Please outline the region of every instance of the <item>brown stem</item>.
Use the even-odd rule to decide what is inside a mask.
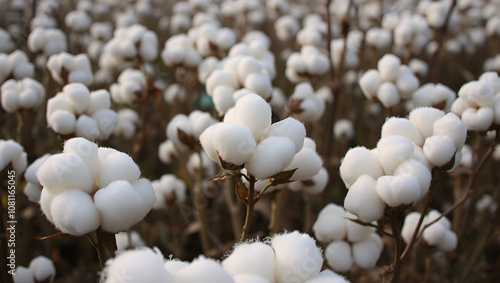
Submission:
[[[392,209],[390,213],[390,222],[393,236],[394,244],[394,252],[395,252],[393,265],[391,265],[392,273],[393,273],[390,281],[391,283],[396,282],[397,282],[401,265],[400,255],[401,245],[401,239],[400,230],[397,224],[397,218],[398,210],[396,209]]]
[[[228,208],[230,215],[233,233],[233,234],[236,240],[237,239],[241,236],[242,232],[242,226],[240,214],[240,207],[237,202],[233,199],[233,190],[231,190],[231,184],[236,185],[238,184],[232,180],[227,180],[225,184],[226,184],[226,186],[223,190],[226,204]]]
[[[430,279],[433,268],[432,259],[432,252],[429,247],[424,247],[423,250],[424,250],[425,262],[425,268],[424,281],[425,283],[430,282],[432,282],[431,277]]]
[[[249,185],[247,209],[244,227],[243,228],[243,232],[240,239],[240,242],[243,242],[248,238],[253,215],[254,205],[254,200],[255,184],[256,180],[254,176],[250,175],[249,178]]]
[[[281,198],[281,191],[274,191],[276,192],[272,192],[271,207],[271,217],[269,227],[270,233],[269,231],[269,236],[272,236],[278,232],[279,227],[278,227]]]

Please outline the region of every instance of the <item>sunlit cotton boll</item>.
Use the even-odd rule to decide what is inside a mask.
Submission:
[[[370,69],[363,74],[359,80],[359,84],[361,89],[363,93],[368,99],[372,99],[376,97],[378,89],[381,83],[381,79],[380,74],[377,70],[373,69]]]
[[[394,83],[390,82],[383,82],[378,88],[376,96],[385,108],[390,108],[396,105],[400,102],[400,95],[397,88]]]
[[[255,153],[249,161],[247,161],[245,166],[249,174],[254,176],[259,179],[266,179],[284,170],[291,163],[294,158],[295,152],[295,145],[290,139],[283,137],[277,137],[271,136],[261,141],[257,146],[255,150]]]
[[[445,113],[438,109],[430,107],[422,107],[414,109],[410,112],[409,116],[409,120],[411,121],[424,140],[428,137],[433,135],[433,128],[434,122],[443,117],[444,117]]]
[[[292,162],[284,169],[285,171],[294,169],[298,168],[291,177],[290,180],[305,180],[310,179],[318,173],[322,167],[322,161],[320,156],[313,150],[309,148],[304,148],[296,154],[293,158]]]
[[[401,61],[399,58],[392,54],[386,54],[378,61],[377,66],[380,76],[383,81],[395,81],[397,78],[399,73],[399,69],[401,65]]]
[[[325,257],[328,263],[328,265],[336,271],[341,272],[348,272],[351,268],[353,264],[353,260],[351,248],[350,244],[344,241],[335,241],[330,243],[327,247],[325,251]]]
[[[302,148],[304,143],[304,139],[306,134],[305,126],[299,121],[292,117],[288,117],[288,118],[272,124],[269,128],[267,132],[265,137],[275,136],[280,137],[284,137],[288,138],[294,142],[295,148],[295,153],[298,153]]]
[[[237,123],[246,127],[251,131],[256,141],[260,140],[271,125],[271,118],[272,114],[270,105],[261,97],[256,94],[252,93],[243,97],[237,101],[235,107],[236,119],[236,123]]]
[[[419,200],[426,195],[429,189],[432,178],[431,172],[427,166],[423,163],[416,159],[409,159],[404,161],[398,166],[394,172],[394,176],[406,175],[410,175],[414,177],[418,180],[420,189],[420,195]]]
[[[367,149],[364,147],[356,147],[348,150],[341,162],[340,171],[340,175],[346,186],[349,189],[354,182],[362,175],[366,174],[376,179],[384,174],[383,169],[377,156],[372,150]]]
[[[420,184],[417,178],[411,175],[406,174],[402,174],[397,176],[388,176],[390,175],[383,176],[377,179],[376,187],[375,188],[377,193],[380,197],[388,206],[393,207],[397,207],[401,205],[407,205],[416,202],[420,199]]]
[[[381,134],[382,138],[389,136],[398,135],[406,137],[416,144],[422,146],[424,141],[420,134],[414,125],[410,120],[403,118],[392,117],[385,121],[382,127]]]
[[[392,175],[394,171],[401,162],[410,158],[414,156],[414,146],[411,140],[406,137],[398,135],[392,136],[387,136],[380,139],[375,150],[375,154],[376,154],[381,165],[386,175]]]
[[[173,283],[173,277],[164,267],[164,259],[162,255],[148,248],[139,249],[122,252],[116,257],[107,261],[104,271],[101,275],[101,281],[108,283],[117,283],[121,282],[132,283],[140,282],[163,283]]]
[[[432,136],[427,138],[423,147],[424,155],[431,165],[435,167],[441,167],[452,161],[453,156],[454,157],[457,150],[454,144],[453,139],[447,136]]]
[[[222,261],[222,265],[227,272],[233,276],[240,274],[252,274],[261,277],[270,282],[275,282],[275,253],[269,245],[261,242],[255,242],[251,243],[244,243],[236,245],[232,253]]]
[[[45,98],[45,89],[41,83],[30,78],[25,78],[20,81],[9,80],[2,84],[1,89],[1,101],[2,107],[6,112],[11,113],[15,112],[19,109],[31,109],[37,107],[42,103]]]
[[[354,262],[359,267],[367,269],[374,267],[379,258],[383,248],[382,240],[378,234],[372,233],[363,241],[352,244],[352,250]]]
[[[200,256],[194,260],[186,267],[178,271],[175,275],[173,283],[196,283],[200,282],[213,283],[233,283],[234,281],[229,273],[223,269],[223,267],[217,262],[211,259],[205,258],[204,256]]]
[[[344,201],[344,206],[347,211],[359,217],[360,220],[367,222],[375,221],[383,217],[384,211],[386,204],[377,193],[375,188],[377,183],[375,179],[368,175],[361,175],[350,188]]]
[[[289,282],[298,278],[303,281],[310,279],[319,273],[323,264],[323,260],[320,248],[317,247],[313,238],[306,234],[302,234],[297,231],[293,231],[295,232],[276,235],[270,240],[271,245],[275,252],[276,262],[275,268],[276,272],[276,282],[281,283]]]

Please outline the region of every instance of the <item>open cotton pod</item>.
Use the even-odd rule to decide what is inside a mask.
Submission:
[[[10,163],[17,174],[21,174],[26,169],[27,165],[27,155],[22,145],[13,140],[6,140],[0,139],[0,171],[3,171]]]
[[[251,243],[243,243],[236,245],[230,255],[222,261],[222,265],[225,270],[234,277],[241,274],[253,274],[271,282],[275,282],[275,258],[275,253],[269,245],[261,242],[255,242]]]
[[[340,175],[344,183],[348,189],[353,185],[359,177],[366,174],[376,179],[384,174],[383,169],[377,156],[372,150],[367,149],[364,147],[356,147],[348,150],[341,162],[340,171]]]
[[[18,111],[20,109],[32,109],[37,107],[44,101],[45,97],[45,89],[42,84],[37,81],[30,78],[25,78],[19,81],[15,81],[14,79],[9,80],[2,84],[1,89],[1,103],[2,107],[6,112],[11,113]]]
[[[362,221],[367,222],[375,221],[383,217],[386,204],[376,192],[376,187],[377,181],[369,175],[361,175],[352,185],[349,190],[344,201],[344,206],[346,210],[355,215]]]
[[[234,282],[231,276],[228,272],[224,270],[221,264],[212,259],[207,258],[203,256],[199,256],[199,257],[193,260],[188,266],[183,268],[176,273],[174,278],[173,283],[194,283],[198,282],[215,283],[232,283]]]

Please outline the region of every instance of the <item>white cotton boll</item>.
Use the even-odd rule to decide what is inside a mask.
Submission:
[[[305,283],[349,283],[349,281],[345,278],[338,274],[330,270],[326,269],[325,269],[317,275],[310,279],[304,282]]]
[[[317,240],[321,242],[328,243],[335,241],[339,241],[343,240],[346,236],[347,230],[346,221],[343,214],[341,215],[328,214],[324,214],[319,216],[312,228],[314,235]]]
[[[367,222],[375,221],[383,217],[386,204],[379,196],[375,190],[376,180],[368,175],[361,175],[350,188],[344,201],[344,206],[347,211],[359,217],[360,220]]]
[[[445,113],[438,109],[430,107],[423,107],[412,110],[409,115],[409,119],[421,135],[423,139],[433,135],[433,128],[434,122],[443,117],[444,117]]]
[[[27,153],[23,152],[16,158],[12,160],[12,165],[15,171],[23,173],[22,172],[26,169],[27,165]]]
[[[352,243],[358,242],[364,239],[369,235],[376,232],[376,228],[368,226],[364,226],[350,220],[350,219],[354,219],[354,220],[358,219],[356,216],[348,212],[346,212],[345,218],[347,230],[347,241],[351,242]]]
[[[294,143],[295,147],[295,153],[297,153],[303,148],[304,140],[306,136],[306,132],[304,124],[292,117],[287,118],[275,123],[273,123],[267,132],[266,137],[274,136],[281,137],[285,137],[289,139]]]
[[[99,173],[99,187],[103,188],[107,186],[111,183],[118,180],[123,180],[128,182],[132,184],[138,180],[140,176],[140,169],[130,156],[124,153],[120,152],[114,152],[105,157],[105,159],[101,160],[101,167]]]
[[[186,186],[184,182],[179,179],[174,175],[170,174],[165,174],[158,180],[151,182],[151,185],[156,196],[156,201],[154,205],[155,209],[167,209],[167,198],[175,197],[175,202],[180,203],[184,202],[186,197]]]
[[[388,136],[397,135],[406,137],[416,144],[422,146],[424,141],[419,132],[412,122],[410,120],[403,118],[392,117],[385,121],[382,127],[381,132],[381,137],[383,138]]]
[[[190,113],[188,117],[192,134],[198,139],[202,132],[207,128],[212,125],[216,123],[216,122],[209,113],[200,111],[198,110],[194,110],[194,111]]]
[[[459,97],[469,100],[474,103],[480,107],[488,107],[493,105],[493,94],[490,86],[486,82],[478,81],[474,81],[467,83],[461,87],[458,93]]]
[[[132,184],[134,189],[141,197],[143,202],[140,211],[139,211],[137,216],[139,220],[142,220],[149,212],[153,207],[156,201],[156,196],[153,188],[150,181],[148,179],[142,178],[138,180],[133,184]]]
[[[444,135],[448,136],[453,139],[455,146],[457,150],[461,150],[466,140],[467,136],[467,129],[465,125],[458,116],[452,113],[448,113],[443,117],[437,120],[433,125],[433,135]]]
[[[398,89],[403,97],[404,98],[410,98],[414,91],[418,89],[419,85],[419,81],[418,79],[407,66],[402,65],[399,70],[399,74],[396,80],[396,85]]]
[[[462,113],[461,117],[463,122],[468,130],[477,131],[484,131],[488,130],[493,122],[494,116],[494,112],[493,108],[489,107],[482,107],[478,109],[472,108],[468,108]]]
[[[325,257],[329,266],[336,271],[341,272],[348,272],[351,268],[353,264],[353,259],[350,244],[344,241],[335,241],[330,243],[327,247],[325,251]]]
[[[286,63],[287,68],[293,69],[295,72],[299,74],[304,73],[307,71],[307,65],[300,53],[293,53],[287,58]]]
[[[76,122],[75,132],[77,136],[83,137],[90,140],[97,140],[100,134],[99,129],[99,127],[96,120],[86,115],[81,115]]]
[[[48,118],[48,123],[51,128],[56,132],[63,135],[68,135],[74,132],[75,132],[76,123],[76,119],[74,114],[73,113],[66,110],[56,110],[51,114],[49,120]]]
[[[100,109],[95,112],[92,116],[92,117],[96,122],[98,126],[99,134],[98,138],[101,139],[107,139],[113,132],[115,128],[118,123],[118,115],[114,110],[108,109]]]
[[[452,103],[451,108],[451,112],[452,112],[457,115],[461,116],[462,114],[465,110],[466,109],[470,107],[476,107],[473,103],[465,99],[459,97]]]
[[[206,82],[206,87],[207,93],[211,94],[216,86],[221,85],[228,85],[232,87],[234,89],[239,89],[240,85],[236,77],[231,73],[226,71],[219,70],[215,70],[207,77]]]
[[[276,263],[275,268],[276,274],[275,278],[277,283],[283,283],[300,278],[300,280],[304,281],[313,277],[319,273],[323,264],[323,260],[321,250],[317,247],[313,238],[306,234],[302,234],[297,231],[293,232],[274,236],[271,240],[271,245],[275,252]]]
[[[346,119],[340,119],[335,122],[333,130],[334,132],[334,136],[336,140],[349,140],[354,137],[354,126],[352,122],[350,120]]]
[[[233,277],[234,281],[234,283],[270,283],[273,281],[269,281],[259,276],[258,276],[251,274],[239,274]]]
[[[415,177],[418,181],[420,186],[420,195],[419,199],[426,195],[429,189],[432,178],[431,172],[427,166],[421,162],[415,159],[409,159],[404,161],[398,166],[394,172],[394,176],[406,175],[410,175]]]
[[[364,147],[356,147],[348,150],[348,151],[342,160],[340,168],[340,175],[348,190],[355,181],[362,175],[366,174],[376,179],[384,174],[383,169],[377,156],[373,151],[369,150]]]
[[[352,251],[354,262],[357,266],[366,269],[373,268],[378,260],[381,252],[383,248],[383,244],[381,239],[379,235],[375,233],[371,233],[367,239],[361,242],[356,243],[352,245]]]
[[[48,258],[44,256],[38,256],[34,258],[33,258],[30,263],[29,265],[29,269],[34,278],[36,282],[52,282],[53,278],[55,277],[56,271],[53,262]]]
[[[233,276],[240,274],[253,274],[271,282],[275,282],[275,251],[267,244],[260,242],[255,242],[251,243],[244,243],[236,245],[233,252],[226,258],[222,261],[222,265],[227,272]]]
[[[102,282],[111,283],[117,283],[121,282],[126,283],[139,282],[164,283],[173,283],[173,276],[163,267],[164,260],[162,255],[148,248],[143,249],[137,249],[123,252],[113,259],[106,262],[106,266],[101,278]]]
[[[308,148],[314,151],[316,151],[316,144],[314,140],[308,137],[305,137],[304,140],[303,148]]]
[[[174,159],[178,157],[177,149],[175,147],[174,143],[170,140],[166,140],[160,144],[158,151],[158,156],[162,163],[166,164],[170,164]]]
[[[384,82],[378,88],[376,96],[385,108],[390,108],[396,105],[400,102],[400,98],[399,93],[397,88],[393,83],[389,82]]]
[[[2,107],[5,111],[9,113],[13,113],[17,111],[19,107],[20,107],[17,93],[13,91],[8,91],[3,88],[2,87],[1,99],[1,103]]]
[[[50,206],[50,213],[52,217],[52,221],[59,230],[65,233],[76,236],[80,236],[96,230],[100,224],[100,218],[99,213],[90,195],[78,189],[68,189],[56,195],[52,200]]]
[[[411,175],[403,174],[396,176],[383,176],[378,178],[375,189],[377,193],[380,197],[388,206],[393,207],[397,207],[401,205],[408,205],[417,202],[420,198],[420,184],[417,178]]]
[[[323,166],[318,173],[311,178],[311,182],[315,184],[307,184],[307,185],[304,189],[307,193],[312,194],[318,194],[324,191],[328,182],[329,178],[329,176],[327,171]],[[290,188],[292,188],[293,182],[291,185],[290,183]],[[300,182],[295,182],[298,183],[302,183]]]
[[[230,86],[226,85],[219,85],[214,88],[212,95],[212,99],[215,107],[219,115],[224,115],[230,108],[234,106],[233,95],[235,90]]]
[[[401,233],[401,235],[403,239],[408,244],[410,240],[418,223],[421,214],[417,212],[410,212],[405,218]]]
[[[205,84],[208,77],[216,67],[219,62],[219,60],[215,57],[211,56],[202,60],[201,62],[198,66],[198,79],[201,83]]]
[[[169,260],[165,261],[164,266],[165,269],[175,277],[175,274],[180,270],[188,266],[189,266],[189,264],[188,262],[184,262],[177,259],[172,259],[174,260]]]
[[[220,264],[212,259],[206,258],[204,256],[200,256],[191,262],[188,266],[178,271],[175,276],[173,283],[194,283],[198,282],[215,283],[234,283],[234,282],[231,276],[228,272],[224,270]]]
[[[145,246],[145,244],[140,235],[135,231],[132,231],[128,232],[120,232],[115,235],[117,248],[117,252],[123,252],[123,251],[132,249]]]
[[[380,78],[384,81],[395,81],[397,78],[399,73],[399,69],[401,65],[401,61],[399,58],[392,54],[386,54],[378,61],[377,66],[378,70],[380,74]]]
[[[49,190],[43,189],[42,188],[39,202],[41,210],[48,220],[53,223],[53,218],[51,212],[51,207],[52,201],[56,194],[52,194]]]
[[[68,100],[71,104],[76,113],[79,114],[83,113],[87,109],[90,104],[90,93],[87,87],[80,83],[73,83],[67,85],[63,87],[63,92],[66,96]]]
[[[499,92],[500,94],[500,78],[496,72],[485,72],[479,77],[479,81],[487,83],[490,87],[492,91],[493,95],[495,95],[496,96]]]
[[[13,282],[16,283],[35,283],[33,276],[31,272],[28,268],[21,266],[17,266],[14,272],[13,278]]]
[[[237,63],[237,72],[240,82],[244,83],[247,77],[252,73],[256,73],[261,72],[263,68],[261,64],[258,60],[253,57],[249,56],[243,56]]]
[[[26,89],[19,93],[19,105],[23,108],[28,109],[33,108],[37,105],[39,100],[36,91],[32,89]]]
[[[98,145],[86,139],[82,138],[73,138],[68,140],[64,144],[64,148],[63,152],[67,153],[71,152],[76,154],[84,161],[90,172],[91,180],[96,180],[101,165],[98,154]]]
[[[42,191],[40,186],[36,184],[29,182],[28,182],[24,188],[23,192],[30,201],[35,202],[40,202],[41,192]]]
[[[247,76],[244,82],[244,87],[251,91],[256,93],[266,100],[270,98],[272,94],[272,84],[269,76],[268,73],[264,72],[259,72],[255,73],[252,73]]]
[[[292,161],[284,170],[290,170],[298,168],[294,173],[290,179],[291,180],[305,180],[310,179],[318,173],[322,166],[322,162],[321,158],[315,151],[308,148],[304,148],[297,153],[294,157]]]
[[[108,232],[115,233],[126,230],[143,218],[141,211],[143,204],[143,200],[140,194],[133,188],[131,184],[125,181],[119,180],[120,181],[115,181],[97,191],[94,196],[95,205],[99,211],[101,216],[101,227]]]
[[[409,69],[415,74],[421,77],[421,78],[426,76],[428,72],[428,65],[426,62],[416,58],[412,58],[408,64]]]
[[[403,136],[396,135],[394,136],[387,136],[382,138],[378,141],[377,146],[375,152],[382,167],[386,175],[392,175],[396,168],[404,161],[414,156],[414,146],[412,142],[408,138]]]
[[[451,251],[455,249],[457,245],[458,240],[456,235],[453,231],[449,230],[447,230],[441,241],[437,244],[437,248],[443,251]]]
[[[220,156],[224,161],[239,166],[243,165],[253,154],[257,145],[251,131],[246,127],[237,124],[227,123],[219,123],[206,129],[206,130],[213,128],[212,138],[209,140],[208,136],[204,138],[206,131],[200,136],[200,141],[208,156],[216,162],[218,162],[216,153],[214,159],[214,154],[210,148],[213,148]]]
[[[435,167],[441,167],[450,162],[454,156],[457,150],[454,143],[453,139],[447,136],[432,136],[427,138],[424,144],[423,149],[424,155],[431,165]]]
[[[83,159],[75,153],[64,153],[51,156],[45,162],[39,169],[37,172],[37,176],[40,183],[44,188],[54,194],[57,194],[69,188],[77,188],[87,193],[91,193],[93,188],[93,181],[89,169]]]
[[[245,166],[248,171],[248,173],[254,176],[258,179],[266,179],[282,171],[291,163],[294,158],[295,152],[295,145],[289,138],[272,136],[266,138],[259,143],[255,149],[255,153],[250,160],[246,162]]]
[[[235,106],[236,116],[236,120],[238,124],[248,127],[257,141],[261,139],[264,135],[267,130],[271,125],[271,118],[272,114],[270,105],[261,97],[256,94],[251,93],[243,97],[237,101]]]

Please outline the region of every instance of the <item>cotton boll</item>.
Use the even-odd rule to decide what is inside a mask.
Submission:
[[[68,100],[71,104],[76,114],[82,114],[87,109],[90,104],[91,99],[90,98],[90,93],[86,86],[80,83],[72,83],[63,87],[63,92],[66,96]]]
[[[64,148],[63,152],[67,153],[71,152],[77,154],[85,163],[89,170],[91,174],[91,180],[96,180],[98,175],[100,166],[101,166],[98,155],[98,145],[86,139],[82,138],[73,138],[68,140],[64,144]]]
[[[482,107],[478,109],[470,108],[466,108],[461,117],[463,122],[468,130],[477,131],[484,131],[488,130],[493,122],[494,116],[494,112],[493,108],[489,107]]]
[[[325,251],[325,257],[327,261],[329,266],[336,271],[341,272],[348,272],[351,268],[353,264],[353,259],[351,251],[351,247],[350,244],[344,241],[334,241],[328,245]]]
[[[411,204],[417,202],[420,198],[420,184],[417,178],[411,175],[403,174],[396,176],[383,176],[378,178],[375,189],[377,193],[380,197],[388,206],[393,207],[397,207],[401,205],[406,205]]]
[[[276,137],[272,136],[265,139],[258,144],[255,150],[255,153],[251,159],[247,162],[245,166],[249,173],[259,179],[266,179],[280,172],[291,163],[294,158],[295,152],[295,145],[290,139],[283,137]]]
[[[376,180],[368,175],[362,175],[352,185],[349,190],[344,201],[344,206],[347,211],[359,217],[360,220],[367,222],[375,221],[383,217],[386,204],[380,197],[375,190],[376,184]]]
[[[212,147],[213,147],[220,156],[223,161],[239,166],[243,165],[253,154],[257,145],[251,131],[246,127],[237,124],[227,123],[219,123],[214,125],[211,141],[213,145],[209,145],[210,141],[204,138],[205,132],[200,136],[200,140],[204,149],[212,160],[218,162],[217,158],[212,158],[214,153],[206,149]]]
[[[129,229],[134,224],[141,220],[143,216],[141,212],[143,204],[142,196],[133,188],[131,184],[125,181],[119,180],[110,183],[110,184],[98,190],[94,195],[95,204],[101,215],[101,227],[108,232],[115,233]]]
[[[83,159],[75,153],[64,153],[51,156],[45,162],[39,169],[37,172],[37,176],[40,183],[44,188],[54,194],[57,194],[69,188],[77,188],[88,193],[92,193],[93,185],[89,169]]]
[[[378,70],[380,73],[380,78],[384,81],[394,81],[398,78],[399,69],[401,65],[401,60],[397,57],[394,55],[390,54],[386,54],[378,61],[377,66]]]
[[[262,66],[260,62],[256,59],[254,57],[248,56],[244,56],[239,60],[237,62],[237,72],[240,82],[245,82],[245,81],[248,76],[249,75],[253,73],[257,73],[262,71]]]
[[[444,116],[445,114],[444,112],[438,109],[430,107],[423,107],[412,110],[409,115],[409,119],[421,135],[423,139],[433,135],[433,126],[436,121]]]
[[[99,129],[99,127],[97,123],[96,120],[86,115],[81,115],[76,122],[75,132],[77,136],[83,137],[88,139],[91,140],[97,140],[100,134]]]
[[[382,167],[386,175],[392,175],[394,171],[401,162],[410,158],[414,155],[414,146],[412,142],[407,138],[403,136],[389,136],[381,138],[377,144],[375,152]]]
[[[259,141],[264,135],[267,130],[271,125],[271,118],[272,114],[271,109],[268,103],[261,97],[257,95],[252,93],[245,96],[237,101],[235,106],[236,116],[236,122],[250,129],[256,141]]]
[[[339,241],[343,240],[346,236],[347,230],[346,222],[343,215],[326,214],[321,217],[318,217],[312,228],[316,239],[321,242],[328,243],[335,241]]]
[[[452,231],[448,230],[447,229],[444,235],[439,243],[437,243],[437,248],[443,251],[451,251],[455,249],[457,245],[457,238],[456,234]]]
[[[376,228],[368,226],[364,226],[357,223],[353,221],[351,221],[351,219],[356,220],[357,218],[356,216],[348,212],[346,212],[345,218],[346,222],[347,232],[347,241],[352,242],[350,243],[355,243],[363,240],[371,234],[376,232]]]
[[[166,164],[170,164],[172,161],[178,157],[177,149],[175,147],[174,143],[170,140],[166,140],[160,144],[158,152],[158,156],[162,163]]]
[[[207,93],[211,94],[216,86],[221,85],[228,85],[232,87],[234,89],[239,89],[239,83],[236,77],[231,73],[226,71],[218,70],[214,70],[208,77],[206,81],[206,87]]]
[[[87,110],[87,113],[91,115],[95,113],[97,110],[102,109],[109,109],[111,106],[111,101],[110,94],[107,90],[101,89],[100,90],[94,91],[90,94],[90,102],[89,106]]]
[[[353,244],[352,249],[354,263],[358,266],[362,268],[368,269],[374,267],[380,256],[381,250],[382,252],[383,246],[382,241],[379,235],[375,233],[370,234],[366,240]]]
[[[311,178],[318,173],[322,166],[322,161],[320,157],[316,152],[312,150],[307,148],[303,148],[302,150],[297,153],[294,157],[292,161],[284,170],[290,170],[298,168],[294,173],[290,179],[291,180],[306,180]]]
[[[349,281],[345,278],[338,274],[330,270],[326,269],[327,270],[324,270],[314,277],[304,282],[305,283],[349,283]]]
[[[236,245],[233,252],[226,258],[222,261],[222,265],[227,272],[233,276],[240,274],[252,274],[261,277],[270,282],[275,282],[275,261],[274,263],[275,251],[270,246],[261,242],[254,242],[252,243],[244,243]]]
[[[403,118],[391,117],[383,124],[381,132],[381,137],[383,138],[388,136],[395,135],[405,136],[417,145],[422,146],[424,141],[417,129],[411,121],[407,119]]]
[[[323,262],[321,251],[317,246],[313,238],[306,234],[302,234],[297,231],[291,233],[276,235],[271,240],[271,245],[275,252],[276,263],[275,267],[276,275],[276,282],[281,283],[289,282],[298,278],[303,281],[312,278],[320,272]]]
[[[41,195],[41,188],[39,185],[28,182],[25,186],[23,192],[30,201],[35,202],[39,202]]]
[[[251,274],[239,274],[233,277],[234,281],[234,283],[270,283],[273,281],[269,281],[261,277]]]
[[[493,105],[493,94],[490,86],[486,82],[478,81],[472,81],[462,86],[458,93],[459,97],[463,98],[470,101],[474,103],[480,107],[487,107]]]
[[[77,189],[68,189],[56,195],[52,200],[50,206],[50,212],[54,225],[61,231],[68,234],[76,236],[80,236],[96,230],[100,224],[100,216],[95,204],[89,194]]]
[[[48,258],[44,256],[38,256],[34,258],[33,258],[30,263],[29,265],[29,269],[34,278],[36,282],[51,282],[55,276],[56,272],[53,262]]]
[[[271,126],[267,132],[266,137],[274,136],[281,137],[285,137],[293,141],[295,148],[295,153],[298,153],[302,148],[304,143],[304,139],[306,135],[305,125],[299,121],[291,117],[285,119],[275,123],[271,125]]]
[[[175,259],[171,260],[167,260],[164,264],[164,268],[175,277],[175,274],[180,270],[190,265],[188,264],[190,263],[185,262]]]
[[[121,282],[128,283],[143,281],[143,282],[160,283],[173,283],[173,277],[163,266],[164,259],[161,255],[148,248],[146,249],[139,249],[126,251],[120,254],[115,258],[106,262],[106,266],[101,278],[102,282],[111,283],[117,283]]]
[[[19,104],[18,95],[13,91],[7,91],[2,87],[1,103],[2,107],[5,111],[9,113],[13,113],[16,112],[19,107],[20,102]]]
[[[418,223],[420,217],[420,213],[416,212],[410,212],[405,218],[401,233],[401,235],[403,239],[408,244],[410,240]]]
[[[302,190],[303,190],[309,194],[318,194],[324,191],[327,185],[329,178],[329,176],[327,170],[323,167],[322,167],[317,174],[313,176],[310,180],[311,180],[311,183],[310,183],[306,181],[300,182],[295,182],[291,184],[290,185],[289,187],[292,191],[293,189],[294,184],[303,184]]]
[[[14,272],[13,278],[13,282],[18,283],[35,283],[33,276],[31,272],[28,268],[21,266],[17,266]]]
[[[68,135],[74,132],[75,132],[76,124],[76,120],[75,115],[71,112],[64,110],[56,110],[51,114],[49,120],[48,118],[48,123],[51,128],[56,132],[63,135]]]
[[[271,80],[267,72],[257,72],[256,73],[252,73],[247,76],[244,82],[244,87],[253,92],[254,92],[259,95],[266,100],[270,98],[272,94],[272,85]]]
[[[130,156],[124,153],[120,152],[115,152],[108,155],[105,159],[101,160],[101,167],[99,173],[99,187],[103,188],[107,186],[111,183],[118,180],[124,180],[128,182],[133,184],[139,179],[140,175],[140,171],[139,167],[135,163]]]
[[[381,82],[380,75],[378,71],[374,69],[370,69],[363,74],[359,80],[359,84],[361,89],[363,93],[368,99],[372,99],[376,97],[378,88],[379,88]]]
[[[373,178],[377,178],[384,175],[383,169],[376,154],[372,151],[367,149],[364,147],[356,147],[348,150],[341,163],[340,169],[340,175],[346,186],[349,189],[354,182],[362,175],[367,174]]]
[[[444,135],[448,136],[453,139],[455,146],[457,150],[461,150],[466,140],[467,136],[467,129],[465,125],[458,116],[452,113],[448,113],[443,117],[437,120],[433,125],[433,135]]]
[[[216,110],[217,110],[218,114],[222,116],[225,113],[234,105],[233,98],[233,94],[235,90],[230,86],[226,85],[219,85],[214,88],[212,95],[212,99]]]
[[[432,136],[427,138],[424,144],[423,149],[424,155],[431,165],[435,167],[441,167],[450,162],[454,156],[457,150],[454,144],[453,139],[447,136]]]
[[[134,190],[141,196],[143,203],[142,201],[142,206],[137,216],[139,220],[143,219],[149,212],[153,207],[156,201],[156,196],[153,188],[150,181],[148,179],[142,178],[138,180],[133,184],[132,183]]]
[[[398,90],[394,84],[390,82],[383,82],[379,87],[376,95],[379,101],[383,104],[385,108],[389,108],[394,106],[398,104],[400,102],[400,98]]]
[[[188,266],[178,271],[175,276],[173,283],[193,283],[197,282],[216,283],[232,283],[234,282],[232,278],[222,267],[219,263],[211,259],[206,258],[203,256],[199,256]]]
[[[135,231],[132,231],[128,232],[120,232],[115,235],[117,248],[117,252],[123,252],[123,251],[132,249],[145,246],[145,244],[140,235]]]
[[[404,161],[398,166],[394,172],[394,176],[406,175],[410,175],[415,177],[418,181],[420,186],[420,195],[419,199],[426,195],[429,189],[432,178],[431,171],[427,168],[425,164],[415,159],[409,159]]]

